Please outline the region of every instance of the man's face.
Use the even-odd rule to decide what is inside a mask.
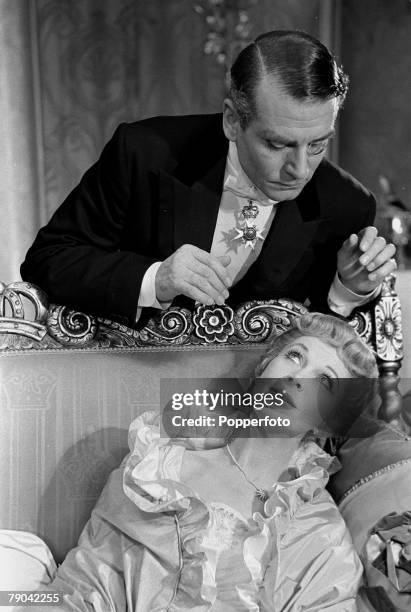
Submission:
[[[257,86],[256,95],[256,115],[252,119],[246,129],[241,128],[231,100],[226,100],[224,107],[224,129],[228,139],[236,142],[240,164],[250,180],[268,197],[277,201],[295,199],[312,176],[325,154],[328,141],[334,132],[334,125],[338,110],[338,101],[334,98],[324,101],[297,101],[284,92],[279,81],[272,77],[264,77]]]

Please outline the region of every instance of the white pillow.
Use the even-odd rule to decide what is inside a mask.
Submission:
[[[54,577],[57,567],[49,548],[42,539],[32,533],[21,531],[0,529],[0,591],[21,591],[44,590],[44,588]],[[15,606],[1,606],[1,612],[11,612]]]

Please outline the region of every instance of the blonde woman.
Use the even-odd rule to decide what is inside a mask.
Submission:
[[[337,460],[325,452],[314,436],[305,432],[327,429],[338,414],[345,414],[346,393],[341,392],[347,379],[361,379],[366,382],[356,400],[361,405],[368,401],[377,372],[374,356],[346,323],[329,316],[310,313],[297,320],[293,328],[275,339],[257,369],[259,385],[280,387],[286,399],[282,407],[264,408],[258,415],[287,413],[294,427],[288,436],[272,437],[262,428],[247,437],[233,436],[222,446],[197,450],[192,446],[159,436],[159,415],[147,412],[133,422],[129,431],[130,452],[119,468],[113,472],[75,548],[67,556],[50,587],[65,592],[64,610],[153,612],[188,610],[222,612],[260,611],[271,612],[328,610],[338,612],[356,610],[356,598],[362,574],[362,567],[344,522],[333,500],[325,488],[330,474],[339,468]]]

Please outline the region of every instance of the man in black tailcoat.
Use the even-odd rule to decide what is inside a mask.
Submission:
[[[275,31],[260,36],[240,53],[231,70],[231,87],[221,114],[154,118],[120,126],[106,146],[99,160],[91,167],[45,227],[41,229],[22,266],[22,278],[41,286],[53,301],[133,323],[139,319],[143,308],[165,308],[180,295],[207,304],[238,303],[245,300],[285,297],[312,304],[310,308],[348,316],[353,308],[375,297],[383,278],[395,268],[394,247],[378,235],[374,227],[375,199],[357,180],[325,159],[327,144],[334,134],[336,117],[347,92],[347,78],[324,46],[311,36],[299,32]]]

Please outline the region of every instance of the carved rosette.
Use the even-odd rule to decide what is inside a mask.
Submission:
[[[237,334],[242,342],[262,342],[274,336],[279,334],[289,328],[296,317],[309,311],[299,303],[289,300],[278,299],[267,301],[256,301],[248,302],[239,307],[235,314],[235,325]]]
[[[296,317],[308,312],[304,306],[292,300],[276,299],[265,301],[254,300],[243,304],[234,310],[228,306],[212,306],[197,305],[193,313],[189,309],[172,306],[165,311],[158,312],[140,331],[107,319],[94,317],[64,306],[53,305],[48,309],[47,297],[39,289],[28,283],[14,283],[7,286],[0,283],[0,350],[79,348],[121,348],[217,345],[237,345],[264,342],[289,328]],[[350,323],[362,338],[376,349],[382,366],[397,372],[402,356],[401,310],[398,298],[395,293],[393,278],[388,278],[384,284],[382,295],[371,310],[355,311]],[[24,304],[30,302],[30,314]]]
[[[52,305],[50,308],[47,320],[47,326],[50,336],[65,346],[76,347],[80,347],[91,344],[96,336],[98,329],[98,323],[96,318],[68,307]]]
[[[207,343],[227,343],[234,333],[233,316],[233,309],[226,305],[218,306],[210,306],[198,305],[194,314],[193,319],[195,334],[202,340]]]
[[[398,297],[382,297],[375,307],[375,319],[376,347],[378,358],[384,361],[400,361],[403,356],[403,341],[401,319],[401,307]]]

